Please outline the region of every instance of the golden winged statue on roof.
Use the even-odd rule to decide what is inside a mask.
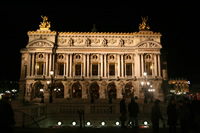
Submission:
[[[41,23],[39,26],[41,30],[48,30],[50,27],[50,22],[48,22],[48,17],[44,16],[44,18],[41,14],[41,18],[43,19],[43,22],[39,22]]]
[[[142,17],[141,15],[142,23],[138,24],[141,26],[139,26],[139,30],[149,30],[150,28],[150,27],[147,23],[148,19],[148,15],[147,17]]]

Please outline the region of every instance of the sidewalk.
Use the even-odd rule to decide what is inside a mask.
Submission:
[[[14,129],[15,133],[37,133],[35,132],[40,133],[67,133],[65,132],[70,133],[74,132],[77,133],[75,132],[88,133],[103,133],[101,132],[106,133],[123,133],[121,132],[126,133],[152,133],[152,128],[148,128],[144,129],[145,128],[141,129],[143,128],[136,129],[132,129],[126,128],[128,129],[123,129],[119,127],[115,128],[82,128],[84,129],[78,128],[16,128]],[[168,128],[160,128],[160,133],[169,133]],[[177,131],[177,133],[181,133],[180,130],[180,128],[178,128]]]

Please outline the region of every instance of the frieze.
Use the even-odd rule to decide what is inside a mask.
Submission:
[[[46,42],[44,42],[40,41],[42,42],[37,42],[29,45],[29,47],[52,47],[52,45]]]
[[[139,45],[137,46],[140,48],[161,48],[158,44],[151,42],[145,42]]]

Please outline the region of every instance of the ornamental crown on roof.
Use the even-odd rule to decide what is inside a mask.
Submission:
[[[50,26],[50,22],[46,21],[48,20],[48,17],[44,16],[44,18],[41,14],[41,18],[43,19],[43,22],[39,22],[41,23],[39,26],[41,31],[42,30],[49,30]]]

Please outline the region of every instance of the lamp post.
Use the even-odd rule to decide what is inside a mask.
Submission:
[[[141,81],[142,88],[144,89],[144,103],[147,103],[147,88],[150,84],[151,83],[147,81],[147,73],[145,71],[143,74],[145,78],[145,80],[143,81]]]
[[[49,102],[49,103],[53,103],[52,93],[53,87],[53,76],[54,72],[52,71],[50,71],[51,79],[50,91]],[[48,86],[50,83],[50,81],[47,81]]]

